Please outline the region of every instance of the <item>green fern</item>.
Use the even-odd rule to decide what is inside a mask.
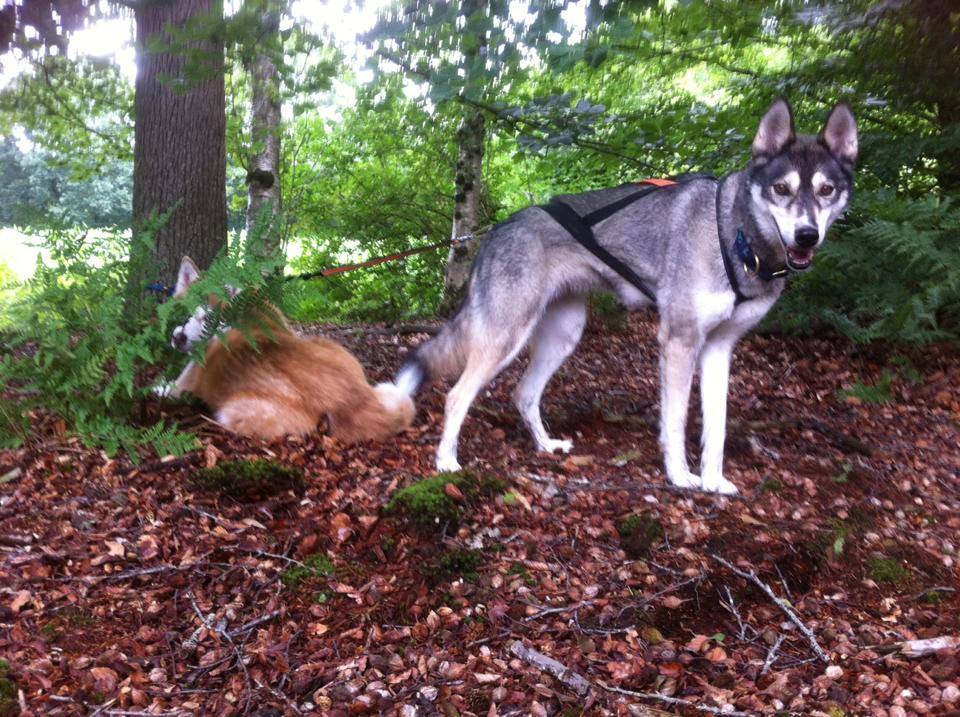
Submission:
[[[960,337],[960,209],[949,197],[941,199],[933,195],[917,199],[880,192],[865,197],[860,206],[867,217],[859,225],[847,227],[826,245],[818,258],[816,270],[797,281],[776,311],[773,319],[785,328],[808,332],[819,323],[826,323],[858,344],[881,340],[908,343],[921,343]]]
[[[0,413],[0,445],[17,445],[30,437],[30,415],[58,415],[87,445],[101,447],[111,455],[122,448],[136,461],[145,445],[162,454],[183,452],[196,446],[194,437],[162,424],[144,428],[133,421],[140,403],[151,391],[146,372],[153,366],[171,362],[166,321],[154,315],[154,301],[149,299],[132,313],[124,299],[135,263],[129,260],[130,240],[118,235],[92,236],[82,230],[51,230],[41,241],[48,259],[37,267],[34,277],[20,286],[15,299],[4,313],[10,319],[3,342],[11,349],[0,360],[0,384],[14,400],[5,402]],[[150,234],[139,236],[134,240],[148,247]]]

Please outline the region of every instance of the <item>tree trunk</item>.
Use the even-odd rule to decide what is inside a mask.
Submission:
[[[482,171],[484,151],[485,131],[484,115],[480,112],[469,107],[458,131],[459,153],[455,179],[455,202],[452,229],[452,239],[476,235],[484,224],[483,199],[484,191]],[[479,247],[479,240],[473,240],[468,243],[452,246],[449,252],[444,277],[444,297],[439,311],[443,315],[450,314],[459,306],[467,287],[471,265]],[[487,50],[487,36],[485,30],[470,38],[474,42],[464,42],[463,65],[465,72],[464,92],[482,91],[485,78],[482,71],[478,74],[473,71],[479,58],[485,57]],[[469,26],[478,13],[486,13],[488,9],[487,0],[465,0],[461,8]]]
[[[270,53],[265,50],[257,53],[247,66],[252,85],[251,130],[252,147],[247,176],[248,192],[248,204],[246,218],[246,229],[249,237],[252,230],[260,221],[264,221],[262,239],[267,253],[276,249],[281,239],[281,232],[274,217],[281,209],[280,156],[281,147],[280,124],[280,85],[277,67]],[[261,40],[262,44],[269,47],[278,46],[279,14],[268,3],[261,16],[262,33],[269,38]]]
[[[483,223],[482,201],[483,189],[482,166],[484,152],[485,124],[483,116],[479,111],[466,116],[458,131],[459,153],[455,180],[456,188],[454,214],[451,239],[476,235]],[[480,243],[475,240],[468,243],[455,245],[450,248],[444,278],[444,296],[442,313],[449,313],[459,305],[466,288],[473,259]]]
[[[167,286],[173,286],[182,255],[190,255],[201,269],[207,267],[226,242],[227,224],[226,196],[225,95],[222,41],[201,40],[189,43],[190,67],[181,47],[180,52],[151,52],[151,41],[171,41],[165,30],[167,26],[181,28],[195,17],[222,10],[218,0],[173,0],[137,3],[135,14],[138,53],[135,92],[135,126],[133,212],[135,233],[151,229],[150,216],[172,212],[164,225],[153,236],[154,256],[158,264],[158,279]],[[204,60],[197,68],[196,57]]]

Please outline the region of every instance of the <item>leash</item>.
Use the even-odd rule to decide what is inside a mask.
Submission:
[[[415,255],[425,253],[441,248],[459,245],[474,239],[474,235],[462,235],[451,239],[424,246],[371,259],[360,263],[346,264],[306,273],[289,275],[284,277],[287,281],[296,279],[307,280],[323,277],[327,277],[352,271],[357,269],[366,268]]]
[[[359,263],[341,265],[311,272],[283,276],[284,280],[288,281],[297,279],[306,280],[336,275],[362,268],[370,267],[415,255],[429,252],[441,248],[455,246],[475,239],[474,235],[462,235],[452,239],[384,256],[378,257]],[[145,291],[161,297],[169,298],[173,293],[173,287],[168,287],[160,282],[155,282],[145,286]]]

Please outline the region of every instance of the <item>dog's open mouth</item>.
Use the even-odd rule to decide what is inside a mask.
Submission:
[[[787,262],[790,268],[795,271],[803,271],[807,269],[812,265],[814,254],[814,249],[786,248],[786,254]]]

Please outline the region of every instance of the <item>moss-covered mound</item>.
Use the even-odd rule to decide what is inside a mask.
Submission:
[[[452,527],[460,523],[469,508],[481,501],[504,491],[507,484],[501,479],[489,476],[479,477],[467,470],[454,473],[445,473],[422,479],[395,492],[385,509],[386,514],[397,516],[421,530],[439,530],[445,526]]]
[[[223,461],[214,467],[199,469],[193,477],[193,481],[198,487],[240,500],[254,500],[277,494],[288,490],[301,491],[305,486],[302,471],[273,461],[257,459],[251,460]]]

